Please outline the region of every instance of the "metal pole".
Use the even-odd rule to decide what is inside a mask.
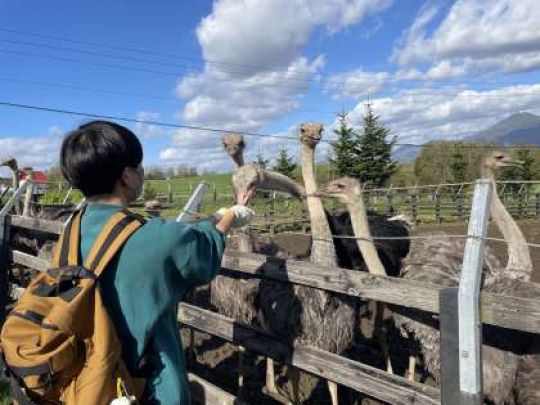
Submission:
[[[188,201],[185,205],[182,211],[178,216],[176,220],[177,222],[181,222],[189,220],[189,214],[193,213],[198,211],[206,193],[208,189],[208,185],[201,181],[191,196]]]
[[[12,197],[6,203],[0,212],[0,217],[2,216],[6,216],[13,207],[19,200],[23,194],[30,183],[28,180],[24,180],[19,187],[14,193]]]
[[[490,212],[490,207],[492,186],[489,180],[478,180],[475,187],[468,230],[468,238],[466,242],[459,286],[458,303],[459,355],[459,365],[460,375],[459,382],[461,398],[461,404],[481,404],[482,398],[482,333],[480,314],[480,290],[484,257],[485,240]]]

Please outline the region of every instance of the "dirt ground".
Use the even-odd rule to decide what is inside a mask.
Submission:
[[[219,339],[203,333],[195,332],[195,359],[189,362],[190,369],[210,381],[232,393],[237,394],[238,351],[236,347]],[[264,385],[266,368],[264,358],[253,353],[245,352],[245,379],[242,397],[250,403],[263,405],[285,403],[292,401],[292,388],[286,366],[276,365],[277,386],[280,393],[279,398],[265,393]],[[383,369],[384,363],[379,348],[372,335],[373,330],[370,317],[362,316],[361,327],[354,345],[344,356]],[[325,381],[302,372],[301,381],[301,396],[303,404],[329,404],[330,400]],[[393,349],[391,354],[394,364],[394,371],[398,374],[404,376],[409,352],[403,349],[409,346],[392,326],[387,326]],[[440,225],[420,225],[411,232],[415,235],[441,230],[451,234],[467,234],[467,223],[444,223]],[[349,405],[370,405],[381,404],[381,402],[366,398],[355,391],[339,387],[339,403]],[[540,220],[526,220],[518,222],[528,242],[540,244]],[[289,247],[296,246],[294,254],[302,256],[309,247],[309,238],[297,235],[281,236],[282,240],[276,240]],[[540,248],[530,248],[535,268],[533,280],[540,283]],[[487,245],[491,246],[504,264],[507,259],[506,244],[490,241]],[[419,365],[417,372],[417,380],[433,386],[432,382]],[[492,224],[488,232],[489,237],[502,238],[500,234]],[[184,347],[188,348],[188,329],[182,329]],[[364,313],[369,312],[373,306],[371,302],[363,308]],[[189,359],[189,352],[186,348],[186,355]]]

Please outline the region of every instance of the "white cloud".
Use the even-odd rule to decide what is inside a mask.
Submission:
[[[399,46],[394,51],[393,60],[404,67],[420,63],[430,63],[434,65],[445,63],[454,68],[448,70],[449,75],[455,75],[455,69],[469,72],[496,71],[512,72],[531,70],[540,67],[540,9],[536,0],[494,0],[490,1],[478,0],[457,0],[439,25],[429,33],[427,28],[433,21],[437,12],[436,7],[430,3],[421,9],[415,21],[405,34]]]
[[[540,112],[540,83],[531,85],[511,86],[489,91],[447,89],[441,88],[432,89],[428,88],[423,88],[404,90],[392,97],[376,98],[371,101],[374,112],[381,117],[381,121],[391,129],[391,134],[398,136],[398,142],[415,143],[422,143],[435,139],[455,139],[470,135],[477,131],[485,129],[499,121],[506,116],[519,111]],[[353,110],[350,115],[351,124],[356,127],[362,127],[362,118],[365,113],[365,103],[359,103]]]
[[[326,90],[340,90],[332,97],[335,99],[345,98],[358,99],[365,99],[367,95],[375,93],[382,89],[392,79],[392,75],[387,72],[367,72],[361,69],[359,69],[354,71],[335,75],[329,78],[326,84]]]
[[[59,159],[60,141],[62,140],[57,137],[49,137],[22,138],[8,137],[0,138],[0,149],[2,152],[2,156],[10,155],[15,157],[18,161],[20,167],[29,166],[40,169],[48,168],[53,165],[58,163]]]
[[[375,14],[390,6],[392,0],[327,0],[323,2],[314,0],[219,0],[214,3],[212,13],[203,19],[198,26],[196,32],[206,64],[202,72],[184,77],[178,83],[176,92],[179,97],[186,99],[186,104],[178,116],[188,125],[220,128],[248,132],[260,132],[265,126],[298,107],[302,95],[309,90],[311,82],[316,80],[325,63],[323,54],[309,59],[301,54],[316,28],[323,28],[330,35],[361,22],[366,16]],[[222,152],[219,140],[220,135],[189,131],[178,131],[175,135],[171,146],[163,150],[160,156],[165,160],[185,158],[194,163],[198,157],[182,152],[194,147],[206,156],[214,159],[214,168],[224,168],[229,158]],[[208,147],[193,146],[208,141]]]
[[[141,111],[137,113],[137,120],[140,121],[136,123],[134,129],[136,134],[146,139],[150,139],[155,138],[166,135],[167,131],[161,126],[157,125],[151,123],[159,120],[161,114],[154,112],[145,111]]]
[[[49,127],[48,132],[49,134],[55,137],[60,137],[60,138],[64,136],[66,131],[61,128],[60,126],[56,125]]]

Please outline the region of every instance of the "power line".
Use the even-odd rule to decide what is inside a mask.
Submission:
[[[0,106],[11,108],[15,108],[55,113],[77,116],[88,118],[98,118],[133,123],[151,125],[180,129],[187,129],[219,133],[235,133],[248,136],[273,138],[280,139],[297,140],[297,137],[283,136],[250,132],[228,129],[224,129],[191,125],[176,124],[172,123],[149,120],[145,120],[127,117],[103,114],[99,114],[70,110],[49,107],[37,106],[19,103],[0,101]],[[477,149],[540,149],[540,146],[519,146],[461,145],[462,148]],[[430,144],[394,143],[395,146],[425,147]],[[335,140],[323,140],[320,142],[331,143]]]
[[[227,66],[245,67],[250,69],[259,68],[266,68],[263,70],[268,70],[273,66],[221,61],[192,56],[188,56],[184,54],[173,54],[132,47],[107,44],[89,41],[77,40],[70,38],[61,36],[37,33],[33,32],[27,32],[5,28],[0,28],[0,32],[2,32],[45,39],[49,39],[71,43],[127,52],[130,52],[147,55],[152,55],[160,57],[172,58],[176,60],[181,59],[192,60],[212,64]],[[481,84],[504,85],[528,85],[524,82],[500,81],[472,81],[461,81],[445,79],[414,79],[403,79],[403,81],[414,82],[428,82],[452,84]],[[314,72],[298,70],[296,73],[311,75]],[[250,73],[248,71],[243,73]],[[331,83],[332,81],[327,79]]]
[[[144,98],[167,101],[178,101],[178,98],[141,93],[120,91],[102,88],[96,88],[70,84],[46,82],[8,77],[0,77],[0,81],[27,84],[37,86],[68,89],[68,90],[85,91],[107,94],[110,94],[124,96]],[[294,112],[306,112],[313,113],[336,114],[336,111],[323,110],[307,108],[293,108]],[[240,106],[236,106],[234,107],[241,108]]]
[[[7,49],[0,48],[0,52],[17,55],[49,59],[92,66],[97,66],[121,70],[153,74],[177,78],[181,72],[171,72],[160,70],[107,63],[91,61],[70,57],[51,55],[46,55],[30,52]],[[416,92],[397,93],[398,90],[407,90],[409,87],[394,85],[395,91],[381,91],[360,93],[356,94],[357,97],[362,95],[366,96],[370,94],[380,96],[429,96],[440,97],[447,96],[449,90],[456,92],[464,89],[453,89],[445,88],[437,93],[419,90]],[[458,93],[453,95],[459,98],[491,98],[538,97],[540,93],[516,94],[497,94],[493,92],[489,94],[468,94]],[[259,87],[277,87],[301,91],[306,91],[309,84],[325,83],[323,81],[312,81],[308,79],[304,80],[296,79],[297,81],[306,83],[306,86],[293,86],[282,83],[292,79],[281,79],[281,83],[251,83]],[[234,83],[249,84],[250,79],[242,80],[227,78],[205,77],[204,80],[211,82],[229,82]],[[187,71],[187,73],[199,73],[194,71]]]

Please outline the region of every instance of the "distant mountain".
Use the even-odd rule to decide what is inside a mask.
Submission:
[[[466,138],[467,141],[485,141],[492,142],[502,146],[509,146],[523,143],[536,145],[540,146],[540,117],[530,113],[524,112],[514,114],[491,127]]]
[[[505,146],[509,146],[519,144],[528,144],[540,146],[540,116],[525,112],[516,113],[485,130],[480,131],[463,139],[463,141],[478,142],[492,142],[498,145]],[[405,146],[394,152],[394,158],[403,163],[411,163],[420,153],[422,148]]]

